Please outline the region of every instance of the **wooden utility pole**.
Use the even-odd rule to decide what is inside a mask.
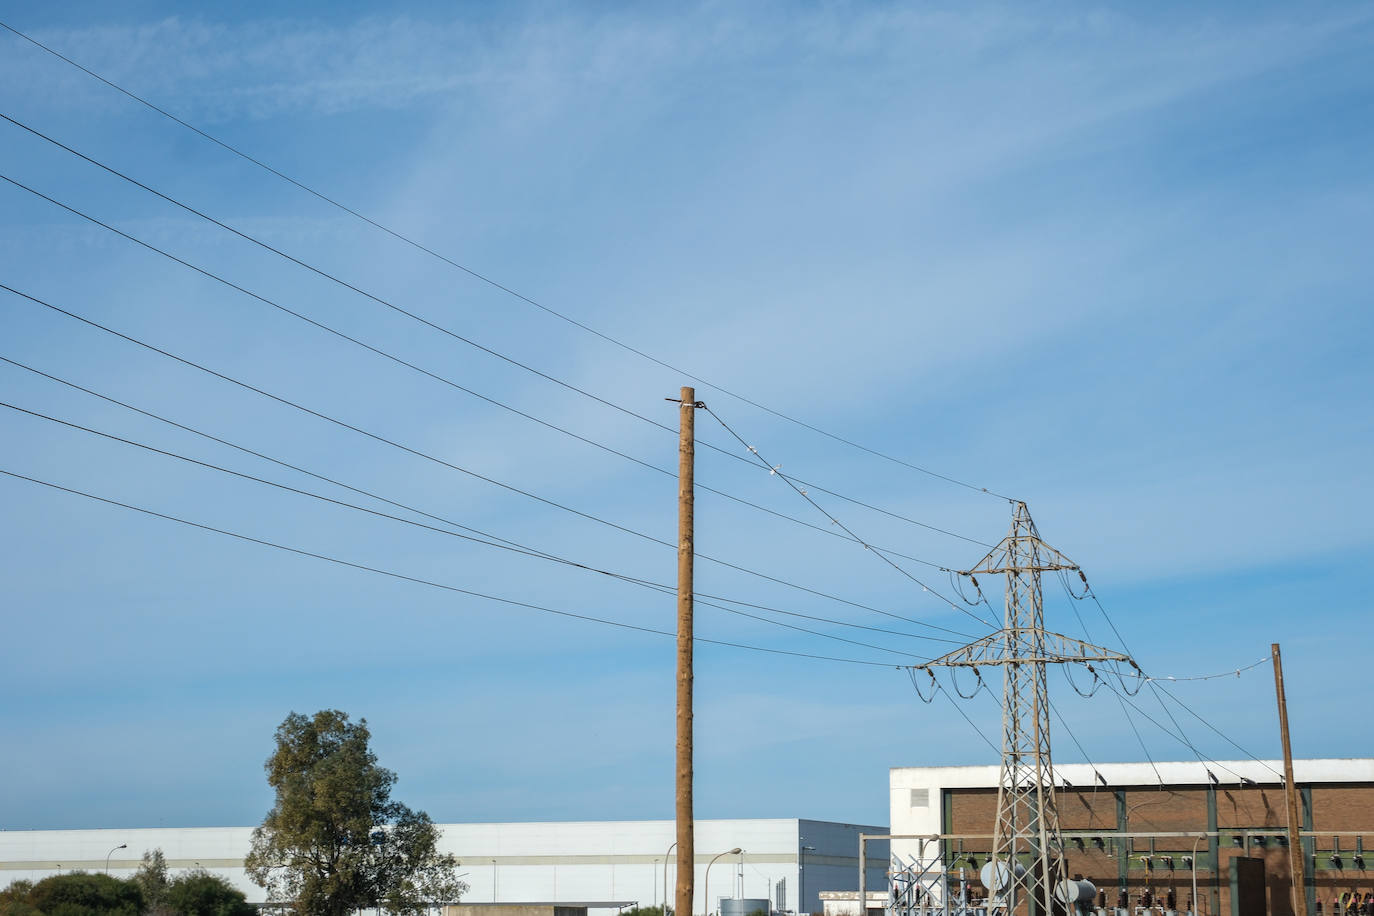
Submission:
[[[680,409],[678,591],[676,751],[676,825],[677,859],[675,903],[675,916],[692,916],[693,909],[695,860],[693,805],[693,663],[694,641],[693,618],[694,526],[694,420],[697,404],[693,387],[681,387]]]
[[[1284,764],[1284,774],[1287,806],[1288,848],[1292,884],[1293,910],[1296,916],[1307,916],[1305,878],[1305,852],[1300,839],[1301,821],[1299,815],[1299,798],[1294,776],[1289,727],[1279,644],[1274,642],[1271,646]]]

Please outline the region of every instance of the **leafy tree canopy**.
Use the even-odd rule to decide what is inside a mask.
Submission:
[[[32,881],[25,879],[19,879],[0,890],[0,916],[38,916],[39,911],[27,901],[34,886]]]
[[[143,916],[143,896],[136,885],[102,874],[75,872],[48,877],[32,885],[22,899],[6,903],[6,911],[17,916],[29,907],[47,916]]]
[[[224,879],[200,869],[185,872],[169,879],[165,857],[160,849],[145,853],[139,871],[131,879],[119,880],[106,875],[77,872],[52,876],[37,883],[21,880],[0,891],[0,916],[255,916],[257,909],[246,902],[246,896]]]
[[[456,902],[467,887],[455,877],[456,859],[437,851],[438,831],[427,816],[390,799],[396,775],[379,765],[369,746],[370,733],[365,719],[353,724],[346,713],[327,709],[309,717],[292,712],[276,731],[276,749],[265,763],[267,778],[276,793],[275,803],[253,835],[252,848],[244,864],[250,878],[266,890],[270,901],[291,904],[300,916],[344,916],[364,907],[380,906],[399,916],[417,916],[427,905]]]
[[[183,916],[255,916],[257,909],[246,902],[245,895],[220,876],[213,875],[203,870],[198,870],[182,874],[172,881],[166,890],[165,905],[173,913]]]
[[[143,853],[140,866],[130,881],[139,887],[143,897],[145,914],[149,916],[170,916],[165,906],[167,890],[170,885],[169,872],[164,854],[160,848]]]

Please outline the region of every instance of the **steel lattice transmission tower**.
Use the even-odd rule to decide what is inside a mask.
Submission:
[[[1024,502],[1016,501],[1009,534],[963,576],[1003,574],[1005,578],[1004,626],[998,631],[914,669],[912,673],[937,667],[1003,668],[1002,755],[992,856],[983,873],[993,911],[1009,916],[1024,902],[1044,915],[1059,909],[1053,890],[1066,875],[1059,826],[1051,751],[1047,665],[1115,661],[1136,664],[1126,655],[1044,629],[1041,573],[1061,570],[1078,571],[1079,566],[1041,540]]]

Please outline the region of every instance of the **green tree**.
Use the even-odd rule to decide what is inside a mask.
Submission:
[[[397,915],[416,916],[429,904],[454,903],[468,887],[455,877],[456,859],[437,851],[438,831],[427,816],[390,799],[396,774],[380,766],[369,746],[370,733],[365,719],[352,723],[343,711],[326,710],[309,717],[292,712],[275,732],[276,749],[265,765],[268,781],[276,793],[275,803],[253,835],[252,847],[244,865],[250,878],[267,891],[269,901],[292,905],[301,916],[344,916],[363,907],[380,906]]]
[[[129,880],[139,888],[143,898],[145,916],[168,916],[165,901],[170,881],[165,857],[161,848],[143,852],[141,863],[134,876]]]
[[[28,879],[17,879],[0,890],[0,904],[4,904],[16,902],[27,902],[28,898],[34,887],[34,882]]]
[[[247,903],[245,895],[223,878],[200,869],[186,872],[178,876],[166,888],[164,900],[167,910],[179,916],[255,916],[257,909]]]
[[[29,892],[25,902],[48,916],[141,916],[143,909],[142,895],[137,885],[102,874],[75,872],[48,877],[36,883]]]
[[[7,887],[0,889],[0,916],[38,916],[39,912],[28,900],[35,884],[27,879],[20,879],[10,883]]]

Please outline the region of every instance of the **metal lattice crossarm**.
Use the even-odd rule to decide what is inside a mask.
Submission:
[[[1034,533],[1012,533],[968,570],[958,571],[958,575],[993,574],[1035,572],[1065,570],[1079,571],[1080,567],[1059,551],[1045,543]],[[1033,524],[1026,515],[1026,520],[1034,531]]]
[[[1136,664],[1128,655],[1108,649],[1068,636],[1044,630],[1035,631],[1033,638],[1024,631],[1019,634],[1003,629],[924,664],[909,666],[914,670],[927,670],[933,667],[967,667],[976,668],[997,665],[1086,663],[1114,661],[1128,664],[1135,668]]]

